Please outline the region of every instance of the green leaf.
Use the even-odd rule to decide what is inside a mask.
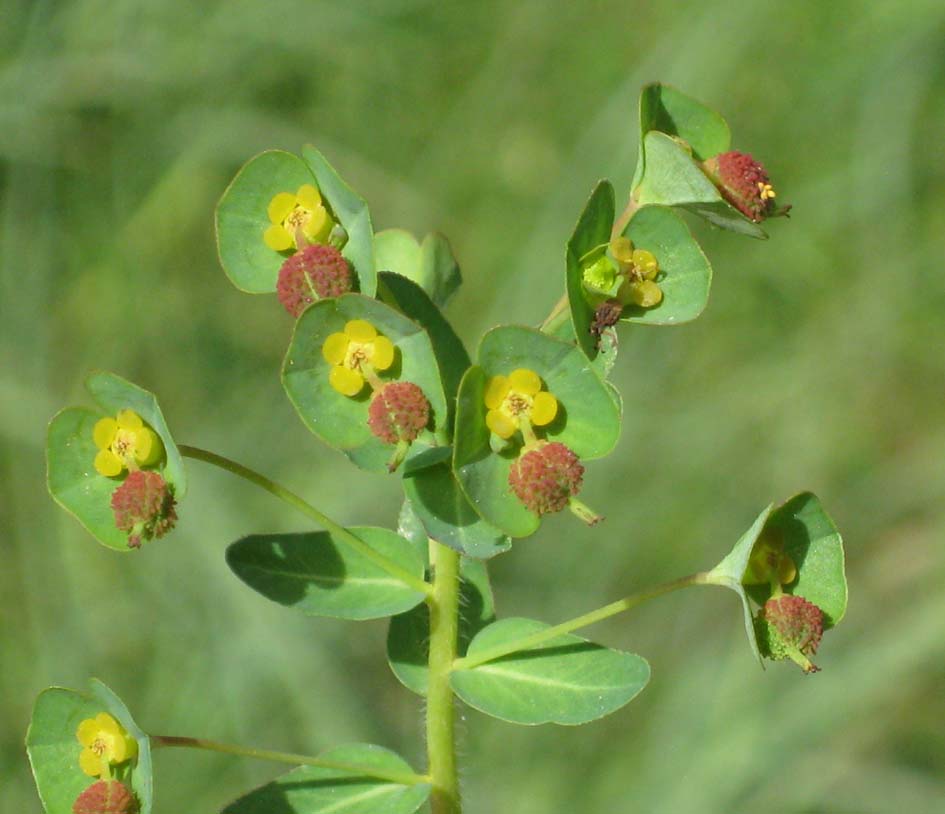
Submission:
[[[395,344],[396,354],[392,368],[379,374],[382,381],[400,380],[413,382],[422,389],[430,404],[432,430],[424,431],[414,445],[418,453],[424,446],[438,443],[436,435],[446,436],[447,404],[438,372],[436,357],[429,337],[421,327],[385,304],[359,294],[347,294],[339,298],[319,301],[310,306],[297,321],[290,346],[283,364],[282,379],[285,390],[306,427],[324,442],[342,451],[358,466],[369,471],[385,472],[394,448],[374,436],[367,423],[371,391],[367,384],[357,397],[345,397],[329,385],[330,364],[322,356],[322,346],[329,335],[343,330],[348,320],[365,319]]]
[[[595,249],[609,243],[615,215],[615,197],[612,185],[607,181],[600,181],[593,191],[567,244],[566,257],[566,285],[573,333],[582,349],[589,359],[594,360],[598,354],[597,340],[590,332],[595,309],[588,302],[584,292],[582,258]]]
[[[620,411],[611,391],[588,364],[583,352],[576,347],[529,328],[514,326],[500,326],[484,335],[479,350],[479,364],[468,371],[460,386],[453,463],[457,478],[471,503],[487,522],[513,537],[525,537],[539,527],[539,518],[525,508],[511,492],[508,485],[509,470],[519,454],[521,441],[517,433],[503,453],[493,453],[490,447],[490,433],[485,423],[484,391],[490,377],[507,374],[518,368],[529,368],[541,376],[545,387],[559,402],[558,416],[548,425],[535,430],[541,438],[566,444],[582,459],[602,458],[616,445],[620,430]]]
[[[263,241],[263,235],[270,225],[267,210],[272,198],[280,192],[295,192],[304,184],[316,185],[316,180],[307,166],[298,156],[284,151],[273,150],[264,152],[254,157],[241,168],[223,194],[217,206],[215,216],[217,247],[220,261],[226,275],[237,288],[248,293],[271,293],[275,291],[279,270],[287,255],[270,249]],[[324,201],[329,199],[325,191],[321,190]]]
[[[641,139],[651,130],[658,130],[670,136],[676,136],[689,144],[697,160],[703,161],[729,149],[731,139],[729,127],[721,115],[687,95],[670,86],[659,83],[653,83],[642,88],[640,102],[640,119]]]
[[[373,297],[376,290],[376,268],[374,260],[373,228],[367,203],[344,182],[322,154],[313,145],[305,145],[302,150],[302,158],[315,177],[317,185],[323,196],[329,203],[332,211],[346,231],[348,238],[342,252],[357,274],[360,293]]]
[[[635,212],[624,233],[633,242],[634,247],[652,252],[657,259],[661,270],[657,281],[663,293],[663,300],[656,307],[646,308],[631,305],[625,308],[622,319],[634,323],[657,325],[674,325],[691,321],[701,314],[708,301],[712,272],[709,262],[682,219],[670,208],[658,206],[646,206]]]
[[[247,536],[229,546],[226,555],[228,565],[244,583],[270,600],[308,615],[360,620],[386,617],[412,608],[424,599],[424,594],[411,588],[329,533],[323,531],[295,534],[260,534]],[[349,530],[372,548],[421,580],[424,574],[424,565],[414,546],[406,539],[387,529],[368,527],[356,527]]]
[[[242,797],[225,808],[222,814],[411,814],[425,802],[431,790],[428,784],[407,785],[375,779],[357,771],[307,766],[295,769]],[[326,760],[359,764],[387,772],[412,773],[411,767],[395,753],[378,746],[366,744],[354,744],[332,748],[318,756]]]
[[[466,670],[456,670],[451,677],[451,683],[458,696],[468,704],[485,713],[510,722],[530,725],[546,723],[578,725],[600,718],[620,708],[634,698],[648,683],[650,672],[647,660],[634,654],[609,649],[567,633],[531,650],[517,652]],[[469,646],[468,655],[473,656],[512,641],[548,628],[544,623],[528,619],[512,618],[498,621],[479,632]]]
[[[408,501],[429,537],[471,557],[486,559],[508,550],[512,544],[507,536],[481,518],[468,501],[453,473],[448,461],[415,472],[409,469],[404,473],[403,486]]]
[[[450,324],[424,290],[414,282],[396,273],[380,272],[379,277],[379,295],[387,302],[427,331],[433,346],[449,408],[446,424],[451,433],[455,408],[455,399],[462,376],[471,363],[466,349]]]
[[[762,535],[765,539],[781,541],[786,553],[796,565],[798,573],[796,581],[784,587],[785,592],[802,597],[819,607],[824,614],[825,629],[834,626],[844,617],[847,603],[847,587],[844,570],[844,555],[841,535],[817,497],[807,491],[792,498],[772,512],[765,525]],[[760,606],[770,597],[770,591],[766,586],[750,585],[745,590]]]
[[[724,201],[717,189],[697,164],[687,149],[665,133],[653,130],[644,136],[645,169],[635,189],[635,197],[639,205],[655,204],[667,206],[680,206],[704,218],[720,228],[757,238],[766,239],[767,235],[762,229]]]
[[[444,308],[462,282],[459,266],[445,237],[438,233],[427,234],[421,245],[411,233],[401,229],[388,229],[375,234],[374,241],[375,261],[378,269],[392,272],[409,279],[421,287],[438,307]]]
[[[410,610],[391,619],[387,641],[387,655],[389,664],[395,676],[410,690],[422,696],[426,695],[428,683],[428,667],[430,630],[429,625],[429,607],[425,604],[421,604]],[[460,609],[459,630],[457,647],[459,655],[464,655],[472,638],[495,618],[494,600],[485,562],[463,557],[460,564]]]
[[[110,498],[122,479],[102,476],[95,469],[93,463],[98,450],[93,439],[94,425],[105,415],[114,416],[120,409],[133,409],[161,437],[165,450],[165,458],[159,471],[174,488],[176,497],[181,500],[186,491],[186,474],[179,451],[171,436],[154,395],[111,373],[97,372],[87,379],[87,388],[104,412],[97,412],[84,408],[67,408],[55,415],[48,427],[46,448],[48,489],[55,501],[78,520],[99,542],[115,550],[126,552],[130,551],[127,534],[116,527]]]
[[[185,496],[187,487],[186,474],[182,458],[169,430],[155,395],[148,391],[115,374],[104,371],[96,371],[88,377],[85,383],[88,391],[97,404],[109,415],[115,415],[119,410],[129,408],[135,411],[159,436],[164,444],[166,461],[162,468],[162,473],[167,481],[174,486],[175,495],[179,501]]]
[[[98,779],[83,774],[78,761],[82,748],[75,736],[80,722],[108,711],[138,743],[138,757],[131,773],[130,784],[141,805],[141,814],[150,814],[152,803],[152,776],[149,738],[135,723],[122,702],[104,684],[92,679],[92,695],[58,687],[47,688],[37,697],[26,739],[27,750],[38,792],[47,814],[71,814],[73,805],[78,795]]]

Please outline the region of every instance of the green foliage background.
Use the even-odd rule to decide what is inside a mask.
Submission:
[[[391,524],[400,502],[398,483],[365,475],[307,434],[281,391],[277,370],[292,327],[273,297],[242,296],[227,282],[213,255],[212,206],[240,164],[259,150],[315,143],[371,205],[376,228],[443,229],[460,259],[467,283],[450,309],[468,346],[498,321],[538,322],[562,290],[565,241],[595,181],[608,176],[625,196],[636,155],[636,96],[646,80],[668,81],[724,113],[739,147],[765,161],[793,218],[772,224],[767,244],[696,227],[717,272],[709,309],[695,324],[674,329],[626,328],[618,366],[628,419],[616,454],[589,467],[585,498],[609,517],[595,530],[562,516],[494,563],[499,613],[559,621],[648,583],[715,564],[766,503],[810,487],[821,497],[845,535],[852,600],[846,622],[825,641],[816,678],[779,664],[761,674],[746,647],[735,596],[722,590],[688,591],[597,627],[595,638],[649,657],[654,681],[633,704],[604,721],[578,729],[516,727],[467,711],[461,748],[469,812],[784,812],[934,812],[945,808],[945,555],[945,400],[943,396],[945,173],[940,144],[945,122],[945,10],[939,0],[651,3],[442,3],[423,0],[329,2],[5,0],[0,8],[0,597],[0,810],[38,813],[22,743],[33,698],[48,683],[80,687],[94,674],[113,686],[145,729],[311,752],[351,740],[380,742],[421,764],[421,702],[398,684],[384,663],[384,622],[353,623],[296,616],[246,590],[223,564],[224,547],[244,534],[305,529],[273,500],[197,463],[177,534],[130,557],[97,546],[44,492],[45,423],[61,405],[87,402],[80,385],[90,368],[111,368],[157,393],[176,438],[236,457],[297,489],[342,523]],[[212,811],[280,769],[218,756],[170,750],[156,755],[157,812]]]

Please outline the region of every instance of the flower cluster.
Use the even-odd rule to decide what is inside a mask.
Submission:
[[[308,246],[286,259],[280,269],[276,289],[279,300],[290,315],[297,319],[308,305],[319,299],[338,297],[353,290],[351,268],[339,250],[329,245],[317,244]]]
[[[489,429],[502,439],[509,439],[517,431],[521,431],[526,444],[535,440],[532,426],[546,426],[553,421],[558,411],[558,400],[549,392],[542,389],[541,379],[536,372],[525,368],[519,368],[511,372],[508,376],[500,375],[492,377],[486,385],[484,399],[487,410],[485,421]]]
[[[389,338],[378,333],[375,327],[365,320],[357,319],[346,322],[343,331],[329,334],[322,347],[323,358],[332,366],[329,375],[329,383],[334,390],[348,397],[358,396],[367,380],[377,390],[382,385],[376,375],[376,371],[385,371],[392,366],[395,356],[395,348]]]
[[[264,232],[263,239],[266,245],[274,251],[281,252],[292,249],[300,250],[312,244],[325,243],[330,235],[334,222],[323,203],[319,191],[311,183],[300,186],[296,193],[280,192],[271,199],[266,212],[271,225]]]
[[[713,157],[705,161],[702,166],[727,201],[753,222],[759,222],[769,217],[785,214],[790,210],[790,205],[778,209],[775,204],[776,193],[770,182],[768,174],[764,167],[749,154],[737,151],[729,151]]]
[[[93,440],[99,451],[94,460],[94,467],[99,474],[108,477],[116,477],[126,470],[135,470],[141,467],[152,466],[160,461],[164,452],[163,444],[155,432],[145,424],[137,413],[129,409],[123,409],[114,417],[104,417],[95,424],[93,430]]]
[[[92,718],[82,720],[76,731],[76,737],[82,747],[78,760],[80,768],[87,776],[110,778],[112,767],[137,759],[138,751],[137,742],[109,713],[103,712]]]

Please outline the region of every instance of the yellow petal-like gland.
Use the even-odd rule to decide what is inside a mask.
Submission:
[[[779,580],[782,585],[789,585],[794,582],[797,577],[797,569],[792,559],[784,553],[779,563],[778,570],[778,576]]]
[[[103,772],[103,759],[91,749],[87,748],[82,750],[79,756],[79,766],[83,773],[91,777],[99,777]]]
[[[76,730],[76,737],[80,744],[84,746],[91,746],[98,736],[100,732],[109,722],[114,720],[106,713],[99,713],[96,717],[82,720]]]
[[[93,439],[95,444],[98,448],[103,450],[108,448],[113,441],[118,428],[118,423],[113,417],[104,417],[95,423],[93,430]]]
[[[491,377],[487,384],[484,395],[484,401],[486,406],[491,410],[498,409],[509,392],[508,378],[501,375]]]
[[[393,364],[395,350],[392,342],[385,336],[379,335],[372,341],[373,351],[370,357],[370,363],[375,369],[381,371],[386,370]]]
[[[489,410],[486,415],[486,424],[489,429],[498,436],[504,439],[509,439],[518,428],[518,422],[499,410]]]
[[[294,246],[294,241],[292,235],[280,224],[271,226],[264,232],[263,239],[266,245],[271,249],[278,252],[284,251]]]
[[[333,365],[342,365],[345,360],[348,346],[351,341],[347,335],[343,333],[333,333],[327,337],[322,348],[322,354],[326,361]]]
[[[615,260],[622,264],[630,264],[633,260],[633,244],[627,237],[618,237],[611,241],[610,246],[611,253]]]
[[[118,412],[116,419],[118,426],[123,429],[136,430],[143,428],[143,422],[140,416],[132,410],[125,409]]]
[[[267,214],[271,223],[281,225],[286,218],[292,211],[296,205],[297,201],[297,196],[291,193],[285,192],[281,192],[274,196],[271,200],[267,208]]]
[[[150,427],[144,427],[136,433],[136,441],[134,451],[134,456],[137,462],[142,466],[149,466],[158,462],[162,456],[163,452],[163,443],[158,435]]]
[[[651,279],[655,278],[659,270],[659,265],[654,255],[650,251],[639,249],[632,252],[632,261],[638,272],[646,279]]]
[[[512,371],[508,378],[508,385],[510,390],[524,395],[533,396],[541,390],[541,380],[537,373],[529,369],[521,368]]]
[[[114,477],[120,474],[124,468],[123,462],[110,449],[103,449],[98,452],[94,460],[94,468],[100,474],[106,477]]]
[[[345,324],[344,332],[352,341],[363,342],[367,342],[373,339],[377,336],[377,332],[373,325],[365,320],[351,320]]]
[[[530,420],[533,425],[540,426],[544,426],[550,423],[555,418],[558,408],[558,403],[556,398],[548,391],[543,391],[536,394],[533,401],[530,413]]]
[[[657,305],[662,299],[662,292],[658,285],[650,280],[628,282],[621,290],[620,295],[621,301],[630,304],[637,305],[643,307],[651,307]]]
[[[312,210],[322,205],[322,201],[321,196],[317,188],[310,184],[306,184],[299,187],[296,197],[298,205],[306,209]]]
[[[364,379],[360,372],[356,370],[342,366],[336,366],[332,368],[329,377],[329,382],[332,388],[343,395],[348,396],[354,396],[361,392],[364,385]]]
[[[318,238],[320,237],[328,220],[328,216],[327,212],[323,206],[317,205],[311,212],[309,216],[305,221],[303,228],[303,232],[310,242],[319,242]]]

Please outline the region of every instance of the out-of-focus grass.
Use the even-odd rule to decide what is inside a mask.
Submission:
[[[564,242],[594,181],[606,175],[625,191],[633,167],[636,94],[645,80],[669,81],[723,111],[737,144],[765,160],[793,214],[762,244],[696,226],[717,271],[708,313],[688,328],[625,331],[618,376],[628,416],[618,453],[588,468],[587,501],[608,513],[606,525],[590,530],[562,517],[493,565],[500,612],[560,620],[641,585],[713,564],[766,503],[812,487],[846,534],[851,595],[849,618],[826,640],[814,679],[779,665],[761,674],[749,656],[733,596],[706,590],[669,598],[592,631],[597,639],[645,653],[653,664],[654,682],[628,709],[589,727],[521,729],[468,712],[462,747],[469,811],[820,812],[935,812],[945,807],[945,590],[945,534],[944,195],[945,11],[939,2],[574,3],[296,2],[7,2],[0,11],[0,395],[1,811],[40,811],[21,746],[33,696],[49,683],[78,686],[94,674],[120,692],[145,728],[311,752],[344,741],[377,741],[421,762],[421,704],[398,686],[383,662],[384,625],[300,619],[246,591],[222,564],[225,545],[246,532],[300,527],[272,501],[197,465],[176,535],[127,558],[98,547],[44,492],[45,422],[60,406],[82,400],[81,381],[91,367],[111,368],[158,392],[177,437],[241,459],[299,489],[343,522],[393,523],[399,501],[397,484],[366,477],[306,434],[282,395],[276,371],[291,326],[271,298],[239,295],[216,267],[211,227],[214,201],[241,162],[261,149],[315,142],[371,204],[376,226],[446,231],[462,262],[467,284],[450,311],[468,342],[497,321],[537,322],[560,292]],[[157,758],[157,812],[212,811],[279,769],[179,751]]]

